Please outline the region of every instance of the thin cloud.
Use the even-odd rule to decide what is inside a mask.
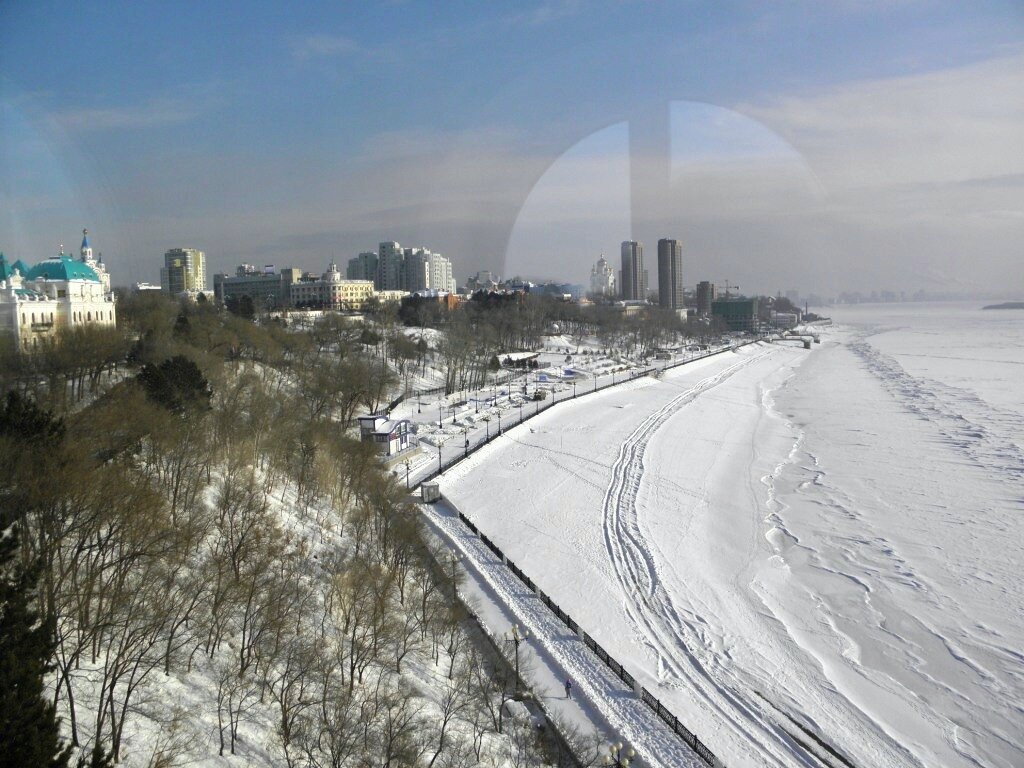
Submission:
[[[301,61],[315,59],[341,57],[363,52],[363,48],[359,43],[352,39],[343,35],[315,34],[293,41],[292,46],[292,57]]]
[[[1024,53],[920,75],[851,83],[820,94],[782,98],[772,103],[739,106],[738,110],[770,125],[807,156],[818,172],[839,188],[882,187],[911,183],[962,182],[1024,172]]]
[[[511,16],[505,20],[515,23],[523,23],[533,26],[548,24],[575,15],[581,8],[581,3],[577,0],[552,0],[541,3],[536,7]]]
[[[177,99],[155,99],[141,104],[116,107],[68,110],[57,114],[54,119],[66,129],[77,130],[145,129],[189,122],[199,116],[201,110],[194,102]]]

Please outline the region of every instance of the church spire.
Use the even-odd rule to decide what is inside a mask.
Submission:
[[[80,252],[80,258],[82,262],[92,262],[93,258],[93,252],[89,242],[87,229],[83,229],[83,237]]]

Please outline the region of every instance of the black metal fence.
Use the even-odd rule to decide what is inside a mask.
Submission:
[[[576,621],[541,590],[536,587],[535,583],[484,534],[480,532],[474,523],[459,510],[459,518],[520,580],[532,592],[574,633],[578,635],[584,643],[595,655],[604,664],[631,689],[635,691],[637,687],[635,678],[613,657],[588,634],[582,630]],[[639,690],[640,699],[707,764],[716,768],[724,768],[724,764],[712,752],[693,732],[688,729],[652,694],[644,687]]]
[[[571,746],[569,736],[563,729],[561,721],[553,716],[548,704],[542,699],[535,699],[534,702],[542,711],[550,729],[545,728],[545,736],[553,739],[557,744],[557,765],[562,766],[569,764],[578,768],[584,768]],[[503,647],[493,635],[485,622],[473,606],[463,601],[459,595],[460,602],[482,637],[485,638],[499,663],[503,664],[511,674],[517,674]],[[525,682],[520,675],[517,680],[517,685],[525,685]]]

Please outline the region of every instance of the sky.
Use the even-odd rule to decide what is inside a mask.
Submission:
[[[751,292],[876,290],[1024,293],[1024,2],[835,1],[831,2],[493,2],[121,3],[0,0],[0,251],[30,263],[77,246],[84,226],[118,284],[157,280],[163,252],[175,246],[205,250],[210,274],[247,262],[322,271],[386,240],[430,248],[451,258],[459,283],[478,270],[583,283],[602,252],[617,266],[621,240],[642,240],[652,284],[656,282],[656,241],[665,236],[683,241],[685,283],[728,280]]]

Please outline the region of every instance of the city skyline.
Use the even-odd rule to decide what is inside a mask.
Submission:
[[[1024,12],[1013,3],[863,5],[761,7],[738,4],[692,7],[651,4],[639,15],[629,4],[546,3],[436,6],[414,3],[363,7],[340,14],[328,4],[311,4],[285,16],[270,3],[228,4],[215,16],[191,5],[170,17],[151,5],[61,8],[47,3],[6,5],[0,35],[0,249],[21,258],[42,259],[55,252],[62,233],[86,226],[103,235],[106,255],[126,282],[156,279],[155,259],[177,243],[193,243],[207,254],[211,274],[242,262],[292,264],[313,270],[330,258],[343,263],[382,239],[431,243],[469,275],[479,270],[584,281],[594,260],[626,238],[651,243],[671,232],[684,236],[691,274],[769,292],[789,285],[833,295],[843,290],[968,291],[1022,285],[1016,261],[1024,229],[1023,111],[1018,96],[1024,86]],[[182,39],[196,52],[185,58],[173,54]],[[634,52],[628,59],[607,55],[625,45]]]

